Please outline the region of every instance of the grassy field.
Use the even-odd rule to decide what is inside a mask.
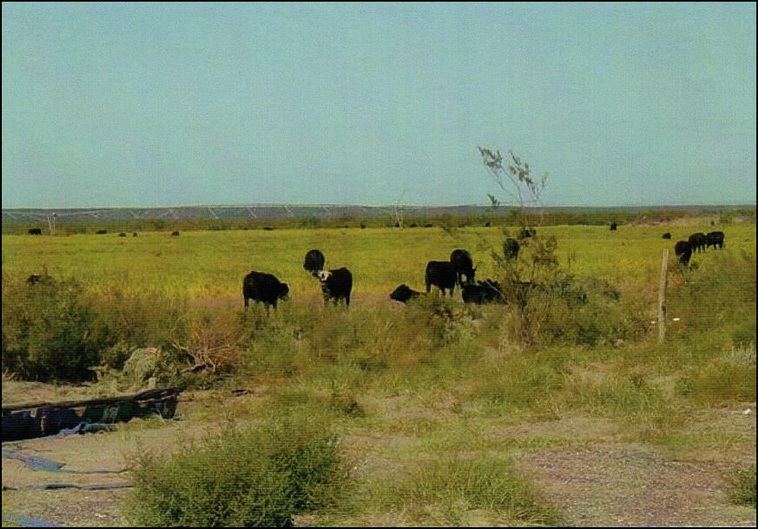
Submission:
[[[208,524],[211,513],[227,513],[224,477],[257,475],[239,471],[250,458],[280,464],[279,446],[291,443],[290,465],[319,486],[290,508],[296,525],[392,526],[425,525],[755,525],[755,438],[755,224],[736,221],[713,227],[708,218],[664,224],[621,225],[614,233],[605,226],[552,226],[539,228],[540,236],[556,236],[565,291],[582,287],[587,298],[536,296],[521,310],[508,306],[472,306],[435,297],[406,308],[387,297],[400,282],[422,291],[425,262],[446,259],[454,248],[467,248],[474,258],[478,279],[503,273],[490,254],[503,244],[500,228],[318,229],[213,231],[145,232],[138,235],[3,236],[3,402],[35,399],[41,390],[8,371],[6,358],[19,362],[18,344],[27,344],[46,366],[45,343],[62,356],[71,343],[60,337],[82,333],[81,350],[106,367],[97,383],[64,391],[90,396],[141,389],[150,380],[182,386],[193,399],[180,405],[183,421],[130,423],[94,442],[81,435],[64,447],[54,440],[28,441],[23,445],[92,469],[125,457],[135,463],[135,478],[145,485],[130,493],[73,491],[65,498],[29,488],[3,490],[3,510],[65,523],[124,526],[135,523]],[[301,268],[306,250],[321,248],[331,268],[346,266],[355,274],[354,297],[350,309],[324,307],[317,281]],[[241,281],[251,269],[273,273],[290,285],[290,299],[270,314],[259,308],[242,311]],[[691,233],[716,229],[726,233],[726,249],[695,254],[688,271],[674,265],[673,244]],[[335,463],[331,440],[282,442],[280,423],[271,421],[271,414],[309,423],[339,439],[340,464]],[[47,300],[33,298],[23,280],[46,269],[56,279],[76,279],[82,290],[60,291]],[[667,298],[669,331],[662,344],[654,324],[662,253],[667,247],[671,255]],[[191,496],[204,516],[165,519],[167,497],[183,508]],[[4,485],[40,481],[3,460]],[[573,275],[603,280],[619,290],[620,299],[606,297],[592,282],[564,279]],[[234,516],[213,521],[243,520],[254,496],[234,497]],[[166,481],[163,468],[190,468]],[[182,373],[182,369],[207,361],[200,373]],[[100,521],[80,514],[94,509],[104,510]],[[134,460],[139,446],[156,457]],[[286,483],[277,483],[283,497],[294,498]],[[243,397],[231,398],[231,389],[247,389]],[[60,395],[61,385],[47,384],[47,391]],[[326,480],[338,474],[339,488]],[[263,439],[258,430],[275,432]]]
[[[464,247],[471,252],[481,278],[494,276],[497,271],[490,252],[501,251],[502,237],[500,228],[458,228],[448,232],[440,229],[300,229],[269,231],[185,231],[177,238],[165,232],[145,232],[136,237],[118,237],[114,234],[100,235],[75,235],[59,237],[16,235],[5,235],[2,241],[3,273],[25,277],[46,268],[53,277],[73,277],[95,290],[104,290],[114,286],[137,291],[160,289],[194,298],[241,299],[241,279],[252,269],[272,273],[289,284],[293,301],[318,291],[318,285],[302,268],[303,257],[310,248],[319,248],[326,254],[328,268],[347,266],[353,272],[356,302],[365,294],[382,295],[403,282],[419,290],[423,289],[425,264],[429,260],[447,260],[452,250]],[[645,289],[657,286],[663,248],[669,248],[673,263],[673,242],[697,231],[707,232],[714,228],[704,221],[685,225],[623,226],[616,232],[609,231],[606,226],[553,226],[541,228],[540,235],[553,235],[558,239],[558,257],[572,272],[605,278],[617,285],[628,284]],[[755,250],[755,224],[735,223],[725,228],[727,246],[731,252]],[[672,232],[674,238],[669,241],[660,238],[665,231]],[[704,254],[701,260],[696,253],[694,261],[709,260],[711,254]]]

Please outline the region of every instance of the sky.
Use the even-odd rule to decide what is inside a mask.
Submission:
[[[530,165],[533,177],[548,176],[540,199],[545,206],[735,205],[756,203],[756,3],[748,3],[52,3],[2,3],[2,208],[154,207],[245,204],[490,205],[489,193],[505,204],[514,203],[511,184],[499,188],[485,168],[478,147],[514,152]]]

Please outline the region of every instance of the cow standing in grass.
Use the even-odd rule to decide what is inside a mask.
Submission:
[[[691,258],[693,251],[693,249],[689,241],[681,240],[675,244],[675,254],[681,264],[687,266]]]
[[[693,252],[702,252],[706,250],[707,238],[706,234],[701,232],[697,232],[689,236],[688,241]]]
[[[332,270],[320,270],[317,275],[321,282],[322,291],[326,304],[330,301],[337,305],[340,301],[344,301],[346,306],[349,306],[353,282],[352,274],[346,267]]]
[[[724,244],[725,234],[721,231],[715,231],[709,232],[706,236],[706,247],[712,247],[716,248],[723,249]]]
[[[456,269],[452,263],[448,261],[428,261],[425,273],[426,292],[429,293],[432,285],[440,289],[444,296],[448,290],[452,297],[457,279]]]
[[[303,268],[314,276],[317,276],[319,271],[324,270],[325,264],[325,256],[320,250],[316,249],[312,249],[307,252],[304,259]]]
[[[288,296],[289,288],[287,284],[279,281],[274,275],[255,271],[251,271],[243,280],[243,290],[244,306],[248,308],[249,300],[264,303],[267,307],[272,306],[276,308],[279,300],[286,300]]]
[[[468,251],[463,249],[455,249],[450,256],[450,263],[454,266],[456,277],[456,284],[463,285],[463,276],[467,277],[465,282],[469,284],[473,283],[476,269],[473,265],[472,259]]]

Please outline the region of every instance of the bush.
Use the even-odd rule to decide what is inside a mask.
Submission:
[[[557,344],[580,345],[595,345],[638,336],[644,330],[643,315],[637,312],[630,316],[630,306],[635,300],[621,301],[619,292],[611,285],[603,280],[556,271],[550,279],[527,288],[521,288],[506,279],[503,286],[504,292],[517,292],[520,303],[516,304],[510,318],[510,333],[522,345],[546,345]]]
[[[239,526],[292,526],[294,515],[319,509],[335,503],[345,482],[345,475],[339,454],[337,437],[320,421],[292,415],[279,418],[271,418],[254,428],[240,429],[230,427],[218,436],[206,439],[198,449],[186,445],[178,455],[163,458],[150,453],[139,454],[134,471],[135,488],[126,503],[127,515],[135,524],[158,527],[185,526],[208,527]]]
[[[683,271],[679,276],[672,274],[667,302],[669,314],[681,318],[677,329],[672,329],[672,335],[681,337],[693,343],[699,343],[705,338],[712,339],[719,338],[722,347],[755,345],[756,339],[756,255],[745,252],[734,254],[723,251],[711,251],[697,268]]]
[[[730,487],[728,492],[729,498],[733,503],[747,505],[756,508],[756,466],[754,463],[751,467],[738,469],[728,478]]]
[[[94,314],[84,300],[84,288],[74,279],[56,280],[47,276],[35,283],[7,279],[4,275],[2,294],[2,361],[4,370],[9,370],[26,379],[35,380],[45,380],[56,379],[78,381],[93,378],[94,374],[89,368],[99,362],[99,352],[112,344],[93,330]]]

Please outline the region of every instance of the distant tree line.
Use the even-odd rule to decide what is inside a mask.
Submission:
[[[172,219],[88,220],[84,222],[58,222],[56,229],[56,235],[85,234],[104,230],[109,234],[154,231],[237,230],[316,229],[322,228],[331,229],[400,228],[395,217],[389,213],[385,216],[348,216],[320,217],[314,216],[267,218],[228,218],[224,219],[204,218]],[[728,207],[715,211],[711,208],[662,208],[643,209],[613,208],[543,208],[540,213],[527,212],[526,216],[536,222],[539,217],[540,225],[606,225],[615,221],[618,225],[666,222],[684,218],[710,216],[716,224],[723,224],[737,218],[755,221],[756,208]],[[449,229],[511,225],[516,226],[525,219],[518,219],[513,208],[502,207],[488,208],[474,214],[458,214],[448,213],[417,215],[405,213],[402,229],[436,228]],[[2,235],[27,234],[29,229],[40,228],[43,234],[49,234],[47,223],[42,222],[16,221],[5,219],[2,224]]]

